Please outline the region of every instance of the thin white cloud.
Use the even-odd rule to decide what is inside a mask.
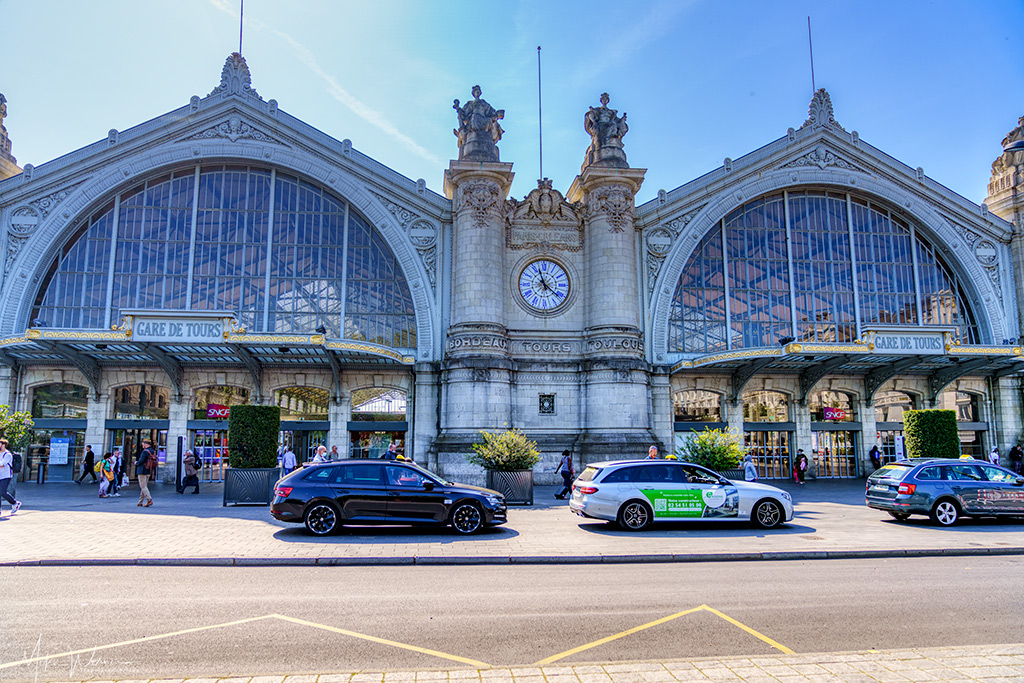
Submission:
[[[320,65],[314,54],[307,47],[287,33],[276,29],[269,29],[293,49],[296,55],[310,70],[327,84],[327,91],[331,96],[350,110],[357,116],[398,142],[418,156],[433,164],[442,165],[441,160],[425,148],[403,133],[382,114],[360,100],[344,89],[333,76],[325,71]],[[234,2],[227,0],[208,0],[215,8],[236,18],[238,17]],[[245,23],[258,31],[267,28],[266,24],[257,19],[248,18]]]

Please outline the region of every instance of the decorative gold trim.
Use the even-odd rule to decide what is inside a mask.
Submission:
[[[736,351],[712,355],[699,358],[693,360],[693,368],[707,364],[739,359],[752,358],[777,357],[782,355],[782,348],[774,349],[766,349],[762,348],[742,351]]]
[[[40,339],[66,340],[87,342],[92,341],[104,342],[129,341],[131,332],[117,331],[95,331],[59,330],[31,328],[26,331],[25,338],[29,340]]]
[[[831,345],[821,344],[790,344],[785,347],[786,353],[821,353],[838,354],[857,353],[861,354],[870,352],[865,345],[856,342],[852,344],[835,344]]]
[[[25,343],[29,341],[27,335],[19,336],[14,336],[0,339],[0,346],[4,346],[21,343]]]
[[[974,345],[952,344],[951,355],[983,355],[1020,356],[1024,355],[1024,348],[1017,346],[986,346]]]
[[[296,344],[305,344],[321,346],[324,342],[324,337],[321,335],[286,335],[264,334],[225,334],[226,341],[230,343],[269,344],[273,345],[289,343]]]
[[[324,345],[328,349],[334,350],[363,352],[386,357],[391,358],[403,364],[415,364],[415,357],[403,355],[389,348],[365,343],[341,341],[326,341]]]

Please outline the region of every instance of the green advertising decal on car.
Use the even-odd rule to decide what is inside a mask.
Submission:
[[[718,486],[711,488],[644,490],[643,493],[651,503],[656,518],[692,518],[737,517],[739,509],[739,495],[737,489]]]

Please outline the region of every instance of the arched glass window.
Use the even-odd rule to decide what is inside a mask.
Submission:
[[[329,404],[329,392],[323,389],[308,387],[288,387],[275,391],[275,404],[281,408],[281,421],[289,420],[324,421],[328,420]]]
[[[675,422],[722,422],[720,399],[720,395],[712,392],[697,390],[685,390],[673,393],[674,417]]]
[[[809,408],[812,421],[823,422],[850,422],[855,420],[853,402],[849,394],[828,390],[814,391],[809,397]]]
[[[55,419],[87,419],[88,388],[79,385],[54,383],[37,387],[33,391],[31,414],[32,418]]]
[[[958,278],[915,227],[884,207],[863,199],[833,192],[805,191],[773,194],[747,203],[729,214],[701,240],[683,270],[674,295],[669,321],[669,351],[703,353],[726,349],[776,346],[781,338],[792,336],[804,342],[849,342],[856,339],[860,328],[876,325],[952,326],[957,339],[970,344],[979,343],[978,329],[969,309]]]
[[[386,388],[367,388],[353,391],[351,402],[351,421],[406,421],[407,400],[405,392],[396,389]]]
[[[160,419],[165,420],[169,418],[169,388],[142,384],[137,384],[117,388],[113,390],[114,399],[114,419]]]
[[[979,404],[980,395],[960,391],[948,390],[940,393],[937,398],[937,409],[952,410],[956,412],[958,422],[981,422]]]
[[[904,422],[903,413],[907,410],[914,410],[914,398],[907,393],[899,391],[886,391],[875,394],[874,402],[877,422]]]
[[[227,419],[228,415],[219,407],[229,408],[235,405],[248,405],[250,394],[248,389],[232,386],[211,386],[197,389],[193,415],[195,419]],[[213,407],[212,411],[207,408]]]
[[[789,422],[789,405],[787,395],[780,392],[768,391],[751,391],[742,393],[744,422]]]
[[[86,226],[63,249],[39,291],[33,317],[45,320],[50,328],[104,329],[119,321],[123,309],[232,311],[247,330],[258,332],[310,334],[323,324],[330,335],[401,348],[416,347],[414,309],[409,287],[394,256],[378,232],[346,202],[304,180],[265,168],[219,165],[181,170],[153,179],[120,194],[115,201],[90,218]]]

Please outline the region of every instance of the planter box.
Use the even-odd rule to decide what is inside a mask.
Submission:
[[[533,469],[503,471],[487,469],[486,474],[486,487],[499,492],[504,496],[507,504],[533,505]]]
[[[281,475],[281,469],[276,468],[228,468],[225,472],[223,506],[244,504],[249,505],[262,505],[269,506],[272,500],[274,487]]]

